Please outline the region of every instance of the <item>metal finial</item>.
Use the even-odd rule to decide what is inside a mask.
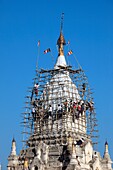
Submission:
[[[61,56],[59,55],[64,55],[63,46],[66,44],[65,41],[62,31],[63,27],[63,25],[64,13],[62,13],[61,18],[61,22],[60,35],[57,41],[57,45],[59,46],[59,54],[57,55]]]
[[[60,32],[62,32],[63,28],[63,23],[64,17],[64,13],[62,13],[61,18],[61,27]]]

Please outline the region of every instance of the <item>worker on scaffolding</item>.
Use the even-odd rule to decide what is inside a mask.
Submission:
[[[94,105],[93,107],[94,103],[95,102],[90,101],[89,103],[88,101],[88,104],[90,112],[92,112],[94,109]]]
[[[47,115],[48,119],[50,117],[52,117],[52,107],[53,106],[49,105],[48,112],[48,117]]]
[[[73,103],[72,98],[69,102],[69,106],[68,111],[71,112],[73,111]]]
[[[32,90],[31,97],[31,102],[34,94],[37,96],[38,96],[38,90],[39,84],[37,83],[35,83],[33,88]]]
[[[73,112],[76,112],[77,108],[77,102],[73,102]]]
[[[35,83],[34,88],[34,92],[37,97],[38,94],[38,90],[39,84],[37,83]]]
[[[84,96],[86,89],[86,84],[84,82],[82,85],[82,98]]]
[[[29,170],[28,161],[27,157],[26,159],[25,157],[24,164],[24,170]]]
[[[80,101],[77,101],[73,103],[73,114],[78,120],[79,116],[79,115],[81,111],[81,106]]]
[[[44,114],[43,120],[45,124],[47,124],[48,118],[52,118],[52,106],[50,104],[49,106]]]
[[[64,104],[64,111],[67,111],[68,107],[68,103],[67,99],[66,99],[63,104]]]
[[[82,115],[85,110],[86,110],[84,102],[82,102],[81,105],[81,113]]]
[[[58,112],[57,110],[58,115],[58,119],[59,119],[63,116],[62,115],[63,110],[62,105],[58,104]]]
[[[77,109],[80,114],[81,111],[81,102],[79,100],[78,104]]]
[[[33,120],[36,121],[36,110],[34,106],[32,109]]]
[[[38,99],[36,97],[35,99],[32,103],[33,106],[36,107],[38,106]]]
[[[89,110],[91,113],[94,109],[94,102],[90,101],[86,101],[85,107],[86,105],[86,110]]]

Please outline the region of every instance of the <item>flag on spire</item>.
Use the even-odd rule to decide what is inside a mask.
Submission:
[[[49,53],[47,52],[51,52],[50,48],[49,47],[48,49],[44,50],[44,54]]]
[[[74,54],[73,53],[73,51],[71,49],[68,53],[68,55]]]

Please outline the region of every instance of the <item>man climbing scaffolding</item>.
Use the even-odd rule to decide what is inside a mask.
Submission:
[[[33,88],[32,90],[31,97],[31,102],[34,94],[37,96],[38,96],[38,90],[39,84],[37,83],[35,83]]]

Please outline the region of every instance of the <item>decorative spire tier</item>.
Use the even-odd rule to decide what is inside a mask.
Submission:
[[[61,31],[60,34],[58,41],[57,39],[57,44],[59,48],[59,55],[58,53],[59,57],[61,54],[61,56],[65,54],[64,53],[63,46],[66,44],[65,41],[64,37]]]

